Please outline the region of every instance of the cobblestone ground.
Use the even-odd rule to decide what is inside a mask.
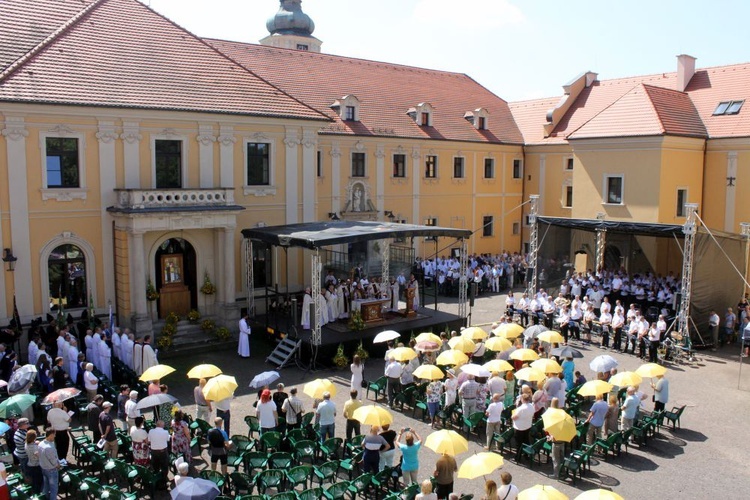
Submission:
[[[717,495],[731,499],[747,498],[750,485],[746,456],[747,413],[750,406],[750,366],[745,366],[740,379],[739,346],[725,348],[717,353],[701,352],[694,364],[669,365],[670,397],[668,407],[686,405],[681,429],[662,428],[660,434],[645,447],[631,446],[628,453],[606,460],[600,455],[592,459],[591,470],[576,485],[551,478],[552,464],[543,463],[530,469],[527,462],[518,466],[506,452],[504,470],[512,474],[514,483],[521,489],[540,484],[552,485],[574,499],[581,491],[601,487],[611,489],[628,499],[708,498]],[[238,358],[234,350],[209,352],[172,359],[168,362],[179,370],[164,380],[190,413],[195,411],[192,396],[193,382],[184,375],[191,366],[203,362],[213,363],[237,378],[239,385],[232,407],[231,433],[247,433],[244,416],[250,414],[257,393],[247,386],[256,373],[274,368],[263,361],[268,349],[254,337],[252,347],[254,355],[250,360]],[[334,399],[339,410],[336,435],[344,438],[345,424],[341,412],[349,390],[349,371],[321,370],[307,373],[296,367],[282,369],[280,381],[288,387],[301,387],[313,378],[328,377],[338,386],[338,393]],[[498,318],[504,309],[505,295],[491,295],[478,298],[472,312],[472,324],[487,324]],[[424,438],[431,432],[429,425],[413,418],[410,408],[406,413],[394,412],[395,422],[393,428],[412,427]],[[586,357],[576,361],[576,367],[590,380],[594,375],[588,367],[589,360],[605,351],[596,347],[573,343]],[[454,491],[474,494],[477,499],[483,495],[484,478],[472,480],[457,479]],[[420,479],[430,477],[438,455],[424,447],[420,452]],[[365,378],[372,381],[383,374],[382,359],[371,359],[366,363]],[[640,363],[636,357],[607,351],[620,362],[620,370],[634,370]],[[471,436],[469,452],[456,457],[459,464],[472,454],[482,451],[482,439]],[[442,302],[439,309],[456,313],[455,303]],[[312,400],[301,395],[309,411]],[[500,470],[487,477],[499,481]],[[647,394],[651,394],[648,384],[644,384]],[[195,463],[200,470],[206,463]]]

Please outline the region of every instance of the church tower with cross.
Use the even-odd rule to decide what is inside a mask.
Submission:
[[[320,53],[322,41],[312,35],[315,25],[311,18],[301,10],[301,0],[280,0],[280,7],[277,13],[267,20],[266,26],[270,34],[259,42],[263,45],[274,47],[315,52]]]

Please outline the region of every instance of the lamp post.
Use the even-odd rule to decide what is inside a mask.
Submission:
[[[13,272],[15,269],[15,264],[17,260],[17,257],[13,255],[11,248],[5,248],[3,251],[3,255],[2,260],[6,265],[6,271]]]

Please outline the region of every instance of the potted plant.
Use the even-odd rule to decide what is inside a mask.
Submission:
[[[198,310],[193,309],[188,313],[187,318],[188,319],[190,323],[195,324],[197,323],[201,316]]]
[[[339,344],[337,351],[335,355],[332,360],[334,365],[335,366],[340,369],[343,369],[347,367],[349,363],[349,361],[344,352],[343,344]]]
[[[178,315],[174,312],[170,312],[165,319],[166,323],[168,324],[175,325],[180,319]]]
[[[204,275],[204,280],[203,284],[200,289],[201,293],[205,295],[213,295],[216,291],[216,287],[211,281],[207,270]]]
[[[369,353],[363,346],[363,344],[361,340],[354,354],[359,356],[361,361],[363,362],[367,359],[369,358]]]
[[[215,323],[212,319],[206,319],[201,322],[201,328],[204,332],[209,333],[213,333],[215,327]]]
[[[151,279],[149,278],[147,282],[146,293],[146,297],[148,301],[154,301],[158,299],[159,298],[159,294],[155,288],[155,287]]]
[[[348,328],[353,331],[359,331],[365,329],[365,323],[359,311],[354,311],[351,315],[348,324]]]
[[[215,330],[215,334],[218,340],[221,341],[226,341],[230,339],[231,335],[229,329],[225,327],[220,327]]]

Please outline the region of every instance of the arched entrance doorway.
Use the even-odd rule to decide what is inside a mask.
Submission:
[[[604,260],[604,268],[608,270],[616,270],[621,268],[624,264],[620,250],[618,247],[611,245],[607,245],[605,249]]]
[[[196,257],[194,248],[188,241],[181,238],[171,238],[164,241],[156,251],[154,264],[155,274],[155,286],[160,295],[157,304],[159,318],[165,318],[171,311],[183,317],[192,309],[197,309],[197,298]]]

